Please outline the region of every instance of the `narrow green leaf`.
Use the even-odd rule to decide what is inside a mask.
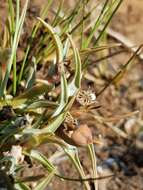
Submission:
[[[56,49],[57,61],[56,59],[57,64],[62,63],[63,59],[63,47],[60,39],[58,35],[50,25],[40,18],[38,16],[38,19],[47,29],[53,40],[55,44]]]
[[[67,85],[67,81],[65,77],[64,72],[61,76],[61,97],[60,101],[59,106],[52,116],[53,117],[54,117],[61,113],[61,112],[67,103],[68,101],[68,96]]]
[[[31,49],[31,46],[33,42],[35,36],[37,32],[39,27],[40,27],[40,21],[35,24],[37,25],[34,25],[32,30],[30,43],[28,45],[26,49],[25,56],[23,60],[19,76],[18,80],[18,84],[19,84],[22,78],[24,70],[26,64],[27,58]],[[49,8],[53,0],[49,0],[40,13],[40,17],[44,20],[46,16],[48,13]]]
[[[64,0],[60,0],[59,6],[57,11],[56,12],[55,18],[54,19],[52,23],[52,26],[56,26],[56,25],[58,21],[59,16],[62,9],[63,8]]]
[[[6,90],[8,80],[10,75],[11,69],[14,59],[14,57],[15,57],[18,44],[21,32],[22,32],[22,28],[24,23],[25,18],[28,5],[29,0],[26,0],[25,3],[21,16],[17,25],[16,26],[15,35],[14,33],[14,38],[12,46],[12,50],[9,62],[7,66],[7,68],[5,76],[3,81],[1,85],[0,92],[0,96],[3,96],[4,94],[5,88]]]
[[[20,182],[21,183],[16,183],[15,185],[15,189],[18,190],[31,190],[30,187],[27,187],[29,186],[24,183]]]
[[[109,8],[109,13],[111,9],[112,10],[113,9],[113,10],[107,18],[108,18],[106,22],[105,23],[105,24],[103,28],[100,32],[99,35],[96,40],[94,44],[95,47],[103,35],[106,29],[114,15],[117,11],[123,1],[124,0],[115,0],[113,4],[113,7],[111,6],[110,10]]]
[[[64,112],[60,114],[53,119],[53,120],[46,128],[42,129],[42,133],[50,132],[54,133],[62,123],[64,120],[66,116],[66,111],[64,114]]]
[[[20,95],[15,98],[14,97],[14,102],[15,100],[19,100],[28,101],[26,100],[34,99],[34,98],[39,96],[51,90],[52,88],[52,86],[51,85],[43,84],[38,84],[34,86],[30,89],[26,91],[25,92],[20,94]]]
[[[108,10],[107,9],[109,0],[106,0],[100,13],[96,21],[95,22],[95,23],[91,32],[90,33],[89,37],[88,37],[86,41],[85,39],[85,42],[83,44],[84,48],[87,48],[89,45],[91,41],[93,36],[94,36],[95,30],[96,32],[98,28],[103,21],[105,16],[108,12]]]
[[[17,89],[17,74],[16,59],[16,52],[13,60],[13,95],[17,94],[16,93],[16,89],[17,91],[16,87]],[[16,19],[15,24],[17,29],[19,22],[19,8],[20,10],[19,0],[17,0],[16,3]],[[12,38],[12,42],[13,44],[13,40]]]
[[[68,83],[68,96],[74,96],[77,92],[79,90],[82,76],[81,69],[81,61],[79,53],[76,47],[75,46],[73,41],[70,35],[68,33],[67,35],[71,44],[71,46],[73,50],[74,60],[75,58],[74,62],[75,60],[75,74],[73,79],[69,85]]]
[[[36,78],[36,68],[37,70],[36,60],[34,56],[32,59],[32,65],[30,66],[27,80],[26,85],[26,89],[28,89],[32,88],[33,84],[34,85]]]
[[[38,151],[34,150],[31,150],[30,155],[33,159],[37,160],[42,166],[48,170],[48,172],[53,172],[51,171],[55,170],[54,164],[53,166],[48,160],[47,157],[43,155],[43,154]]]
[[[15,30],[15,23],[14,16],[15,18],[14,8],[12,0],[8,0],[9,12],[9,17],[10,15],[9,22],[10,27],[9,25],[11,36],[12,38]]]
[[[87,149],[88,149],[91,161],[92,165],[93,173],[93,178],[96,178],[94,179],[98,178],[97,173],[97,168],[96,157],[95,153],[94,146],[95,145],[91,144],[89,145],[88,145]],[[98,185],[97,181],[94,181],[94,188],[97,190],[98,190]]]
[[[82,179],[85,179],[86,177],[83,170],[82,166],[79,159],[77,149],[75,147],[71,146],[69,146],[69,149],[65,149],[65,151],[68,156],[74,165],[77,170],[79,174]],[[83,182],[85,186],[86,190],[90,190],[90,187],[88,181],[83,181]]]
[[[35,190],[45,190],[50,181],[51,181],[55,174],[55,170],[53,170],[50,174],[41,181],[34,189]]]

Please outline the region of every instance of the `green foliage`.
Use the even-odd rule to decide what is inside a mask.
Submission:
[[[91,189],[78,155],[78,147],[70,145],[64,141],[65,139],[61,137],[57,137],[57,132],[63,124],[67,114],[72,108],[78,93],[81,88],[82,79],[86,68],[87,68],[90,55],[103,50],[112,48],[118,45],[99,46],[100,42],[105,34],[107,26],[123,0],[116,0],[110,1],[106,0],[94,24],[91,28],[90,17],[92,12],[96,11],[97,5],[86,13],[85,8],[91,1],[84,1],[79,0],[73,9],[66,12],[63,7],[64,1],[61,0],[56,11],[52,9],[51,5],[53,1],[49,0],[42,10],[34,25],[27,41],[24,56],[20,62],[17,61],[18,48],[21,48],[20,43],[20,37],[22,33],[24,24],[27,20],[26,14],[29,1],[26,0],[21,12],[20,9],[20,1],[16,0],[16,6],[9,0],[8,0],[9,10],[8,21],[5,25],[6,30],[8,30],[8,37],[4,39],[3,44],[6,44],[5,47],[1,47],[0,52],[1,76],[3,67],[6,63],[6,67],[4,77],[0,76],[0,115],[1,119],[0,124],[0,156],[4,152],[10,151],[12,146],[18,145],[22,147],[22,155],[27,156],[31,161],[35,160],[42,165],[46,173],[38,183],[34,190],[44,190],[48,185],[54,176],[66,180],[71,180],[69,178],[62,176],[58,170],[50,160],[40,152],[35,149],[43,143],[50,143],[61,148],[59,153],[63,152],[72,162],[76,169],[80,177],[79,181],[83,182],[84,186],[87,190]],[[16,170],[19,165],[10,157],[3,156],[0,160],[0,162],[6,161],[12,164],[6,174],[10,174],[14,177],[15,188],[21,190],[30,190],[29,181],[24,181]],[[129,68],[131,62],[139,51],[141,46],[126,64],[120,70],[113,78],[98,94],[99,95],[111,84],[113,84],[119,80]],[[97,184],[95,180],[97,176],[96,157],[93,143],[86,146],[91,160],[93,171],[94,186],[97,190]],[[43,79],[36,77],[40,67],[47,68],[48,77]],[[52,13],[53,16],[47,24],[46,20],[48,13]],[[66,64],[67,59],[70,63],[70,69],[68,70]],[[95,40],[95,33],[99,34]],[[69,72],[69,77],[67,74],[67,69]]]

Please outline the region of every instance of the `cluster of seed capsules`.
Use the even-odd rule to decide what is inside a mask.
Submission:
[[[95,143],[93,139],[91,130],[88,126],[87,124],[79,124],[78,119],[73,117],[71,113],[69,111],[65,119],[64,124],[64,132],[67,136],[68,137],[63,139],[66,141],[67,141],[67,138],[71,138],[70,139],[71,144],[78,146],[85,146],[92,143]],[[95,93],[91,90],[80,90],[77,95],[76,97],[76,101],[83,107],[87,107],[95,104],[96,102],[96,97]],[[68,142],[69,144],[69,141]]]

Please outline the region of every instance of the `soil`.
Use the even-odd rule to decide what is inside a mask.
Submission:
[[[143,124],[143,75],[143,61],[136,59],[134,67],[126,74],[123,80],[121,80],[120,85],[110,86],[102,95],[97,98],[98,102],[102,107],[96,111],[95,114],[109,118],[138,110],[140,111],[140,113],[128,118],[104,124],[92,122],[92,121],[85,117],[80,121],[88,123],[91,128],[95,138],[100,137],[103,143],[103,146],[95,146],[95,151],[96,151],[99,174],[99,176],[104,176],[114,172],[114,177],[99,181],[99,190],[143,190],[143,149],[138,144],[138,138],[141,142],[138,132]],[[112,20],[110,27],[117,32],[124,36],[134,44],[138,45],[143,43],[143,1],[139,0],[125,0]],[[60,190],[58,189],[67,190],[80,190],[84,189],[82,183],[76,182],[70,182],[62,181],[57,178],[54,178],[47,189],[48,190]],[[108,61],[113,69],[113,73],[109,73],[112,75],[114,73],[114,69],[117,69],[120,65],[125,63],[131,55],[128,51],[111,58]],[[77,178],[78,176],[72,164],[68,161],[64,159],[58,166],[62,174],[69,177]],[[82,164],[87,174],[91,174],[91,165],[85,149],[80,147],[80,156]],[[88,81],[97,93],[105,83],[104,79],[95,78],[96,83],[93,84],[89,79]],[[46,2],[46,0],[35,0],[30,2],[33,11],[38,11],[42,3]],[[111,129],[111,126],[117,126],[128,134],[130,138],[126,138],[124,135],[120,136]],[[0,5],[0,16],[4,19],[6,5],[5,2]],[[96,68],[89,67],[88,74],[94,77],[96,76]],[[47,145],[40,147],[45,154],[46,155],[50,155],[47,149]],[[115,40],[109,39],[114,42],[119,42]],[[93,185],[91,181],[91,188]]]

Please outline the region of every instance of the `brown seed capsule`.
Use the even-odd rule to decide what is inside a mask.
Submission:
[[[90,90],[84,91],[86,90],[80,90],[77,95],[76,98],[77,101],[80,105],[85,106],[89,106],[95,103],[96,103],[96,97],[95,93]]]
[[[85,124],[81,124],[83,125],[80,125],[78,129],[74,131],[73,132],[71,136],[71,138],[77,146],[85,146],[93,142],[92,134],[90,128]]]
[[[78,122],[76,118],[72,118],[74,117],[68,112],[64,122],[64,126],[67,131],[74,130],[77,128],[78,124]]]

